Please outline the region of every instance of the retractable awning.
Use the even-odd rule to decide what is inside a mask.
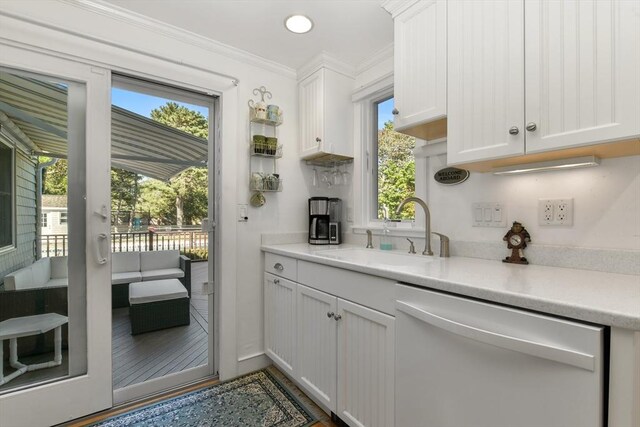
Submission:
[[[142,175],[163,180],[167,180],[190,166],[206,166],[208,141],[113,105],[111,109],[112,117],[111,140],[112,166],[138,173]],[[16,125],[32,143],[34,152],[52,157],[66,157],[68,148],[67,141],[67,88],[63,85],[15,75],[0,70],[0,119],[2,114]]]

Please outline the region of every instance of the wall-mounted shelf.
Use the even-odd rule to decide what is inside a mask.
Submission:
[[[255,192],[251,199],[252,206],[257,207],[264,205],[265,199],[260,193],[282,191],[283,185],[277,169],[277,160],[283,156],[283,146],[277,142],[277,127],[283,123],[283,117],[282,112],[277,105],[266,105],[265,99],[272,99],[272,94],[263,86],[253,90],[253,95],[260,95],[260,101],[249,100],[249,124],[250,128],[249,157],[249,187],[251,191]]]

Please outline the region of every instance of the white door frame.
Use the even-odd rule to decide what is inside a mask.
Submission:
[[[27,426],[51,425],[69,420],[110,407],[112,403],[111,382],[111,309],[104,301],[110,300],[110,262],[101,265],[97,262],[99,238],[100,233],[109,234],[109,222],[92,213],[109,204],[110,195],[109,184],[109,163],[102,160],[110,157],[110,128],[109,124],[110,72],[104,68],[94,67],[6,45],[1,45],[0,65],[15,69],[82,83],[86,86],[86,108],[85,135],[86,153],[86,173],[84,177],[86,185],[85,208],[86,227],[85,232],[86,278],[92,278],[86,289],[86,318],[87,374],[36,386],[0,396],[0,425]]]

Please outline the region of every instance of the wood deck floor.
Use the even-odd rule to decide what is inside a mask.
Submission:
[[[191,280],[192,285],[191,306],[191,323],[187,326],[181,326],[134,336],[130,335],[128,308],[115,309],[112,313],[112,338],[113,384],[114,390],[208,363],[208,306],[207,295],[202,295],[201,284],[207,280],[207,262],[192,263]],[[67,376],[68,357],[66,349],[63,353],[63,365],[26,373],[0,387],[0,394],[25,385]],[[53,353],[22,358],[21,361],[27,363],[36,363],[53,359]],[[4,366],[5,376],[14,371],[10,367]]]
[[[112,347],[113,367],[113,386],[114,390],[208,363],[208,311],[207,296],[201,293],[201,283],[206,281],[207,263],[192,263],[191,281],[192,285],[191,308],[191,323],[187,326],[182,326],[131,336],[128,308],[113,309]]]

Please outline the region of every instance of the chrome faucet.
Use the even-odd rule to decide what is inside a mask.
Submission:
[[[373,248],[372,241],[372,233],[370,229],[368,229],[366,230],[367,236],[367,243],[366,248],[371,249],[369,248]]]
[[[404,205],[410,202],[413,202],[420,205],[423,209],[425,213],[425,248],[421,255],[433,255],[431,248],[431,241],[430,237],[431,233],[430,218],[430,213],[429,209],[427,205],[424,201],[419,198],[415,197],[408,197],[402,201],[396,210],[396,215],[400,214]]]

